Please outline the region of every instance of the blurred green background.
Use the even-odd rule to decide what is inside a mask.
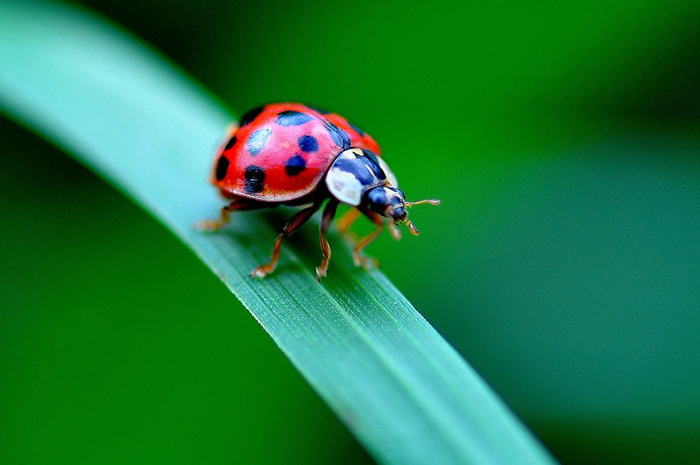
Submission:
[[[209,88],[238,114],[265,101],[303,101],[338,111],[376,137],[409,199],[439,197],[441,207],[416,207],[411,216],[423,234],[396,243],[386,236],[370,248],[388,275],[426,317],[488,381],[560,461],[568,463],[700,462],[700,3],[692,1],[643,0],[500,2],[240,2],[162,0],[147,2],[89,1],[84,4],[136,32]],[[1,119],[0,144],[0,463],[225,463],[235,461],[265,463],[365,462],[371,460],[298,374],[248,313],[193,255],[157,223],[89,171],[27,131]],[[317,241],[311,227],[301,240]]]

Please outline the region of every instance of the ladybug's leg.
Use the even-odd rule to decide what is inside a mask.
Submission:
[[[203,231],[217,231],[227,224],[230,218],[230,212],[238,210],[250,210],[258,208],[263,208],[263,205],[258,202],[249,199],[237,198],[228,205],[222,208],[220,214],[220,219],[216,220],[204,220],[199,222],[195,225],[196,229]]]
[[[392,221],[388,221],[388,226],[392,237],[397,241],[401,239],[401,232],[396,225]]]
[[[356,266],[362,266],[366,269],[379,266],[378,260],[372,257],[367,257],[362,254],[363,249],[373,242],[381,233],[384,228],[384,220],[382,216],[368,210],[363,210],[362,213],[366,215],[376,225],[376,229],[365,237],[355,244],[353,252],[353,259]]]
[[[278,236],[275,242],[270,262],[254,269],[251,273],[251,277],[263,278],[268,274],[274,271],[280,256],[282,241],[285,238],[290,236],[312,217],[320,207],[323,202],[318,202],[305,209],[300,211],[293,216],[285,226],[282,231]]]
[[[316,270],[317,280],[319,281],[326,276],[331,256],[331,249],[325,237],[325,234],[328,230],[330,226],[337,209],[339,202],[332,197],[324,209],[320,227],[320,243],[323,254],[323,259],[321,264]]]
[[[352,208],[343,215],[339,219],[336,223],[336,228],[340,233],[345,234],[353,223],[358,219],[361,213],[358,209]]]
[[[220,219],[216,220],[204,220],[197,222],[195,226],[197,230],[204,231],[216,231],[220,229],[228,223],[230,216],[230,207],[227,205],[222,208],[220,212]]]

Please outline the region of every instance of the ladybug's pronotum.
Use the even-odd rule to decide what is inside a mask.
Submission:
[[[376,229],[354,245],[353,256],[356,265],[367,267],[377,264],[376,260],[362,255],[362,250],[378,237],[386,223],[395,239],[401,236],[396,224],[406,224],[414,236],[419,233],[407,216],[406,207],[424,203],[437,205],[440,201],[431,199],[408,203],[387,163],[380,156],[380,148],[374,139],[339,115],[298,103],[278,103],[261,106],[246,113],[217,153],[212,182],[231,203],[221,209],[221,219],[201,222],[198,227],[207,230],[218,230],[228,221],[230,212],[274,207],[280,205],[304,206],[285,226],[275,242],[271,261],[254,269],[250,275],[261,278],[274,271],[280,255],[282,240],[295,232],[328,200],[323,212],[320,228],[320,241],[324,260],[315,270],[319,280],[326,275],[331,254],[325,235],[341,202],[354,207],[339,222],[338,228],[344,232],[361,213],[376,225]]]

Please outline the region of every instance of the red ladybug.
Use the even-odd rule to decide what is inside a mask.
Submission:
[[[277,103],[258,107],[246,113],[217,153],[212,182],[231,203],[221,210],[221,220],[201,222],[200,229],[217,230],[228,221],[230,212],[274,207],[279,205],[306,206],[291,218],[276,240],[270,262],[254,269],[250,276],[261,278],[274,271],[279,258],[282,240],[295,232],[319,210],[325,200],[330,198],[323,212],[320,229],[320,240],[323,256],[322,264],[316,270],[319,281],[327,273],[331,252],[325,236],[340,202],[356,207],[340,220],[339,229],[344,232],[361,212],[378,226],[373,232],[355,244],[353,255],[355,264],[367,267],[377,262],[362,255],[362,250],[383,231],[385,216],[392,235],[397,239],[401,238],[395,224],[406,224],[415,236],[419,232],[407,218],[406,207],[422,203],[437,205],[440,201],[432,199],[406,203],[404,193],[398,189],[396,179],[383,159],[379,157],[380,148],[374,139],[339,115],[298,103]]]

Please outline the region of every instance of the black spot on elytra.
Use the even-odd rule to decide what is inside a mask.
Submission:
[[[365,132],[355,125],[351,123],[348,123],[351,127],[354,130],[362,137],[366,136],[365,135]]]
[[[306,169],[306,162],[303,157],[298,154],[288,160],[285,166],[286,173],[290,176],[294,176],[300,173]]]
[[[234,146],[237,141],[237,137],[235,136],[234,136],[230,138],[225,147],[224,150],[229,150]]]
[[[227,173],[229,165],[229,161],[225,156],[221,156],[217,162],[216,173],[216,177],[217,181],[223,180]]]
[[[334,143],[340,147],[344,150],[350,148],[351,143],[350,138],[346,132],[335,125],[333,123],[327,122],[325,126]]]
[[[247,148],[250,154],[254,156],[258,154],[264,147],[269,137],[272,132],[270,129],[259,129],[251,134],[248,139],[246,143]]]
[[[245,184],[245,191],[248,193],[260,193],[264,187],[265,173],[263,168],[253,165],[249,165],[246,169],[244,174]]]
[[[282,126],[296,126],[301,125],[309,121],[311,121],[312,117],[306,114],[296,111],[289,110],[278,113],[276,123]]]
[[[258,115],[264,111],[265,107],[264,105],[252,109],[245,113],[242,117],[240,121],[240,127],[244,126],[250,123],[255,119],[256,119]]]
[[[298,138],[298,144],[301,150],[305,152],[316,152],[319,148],[317,139],[314,137],[309,135],[305,135]]]

